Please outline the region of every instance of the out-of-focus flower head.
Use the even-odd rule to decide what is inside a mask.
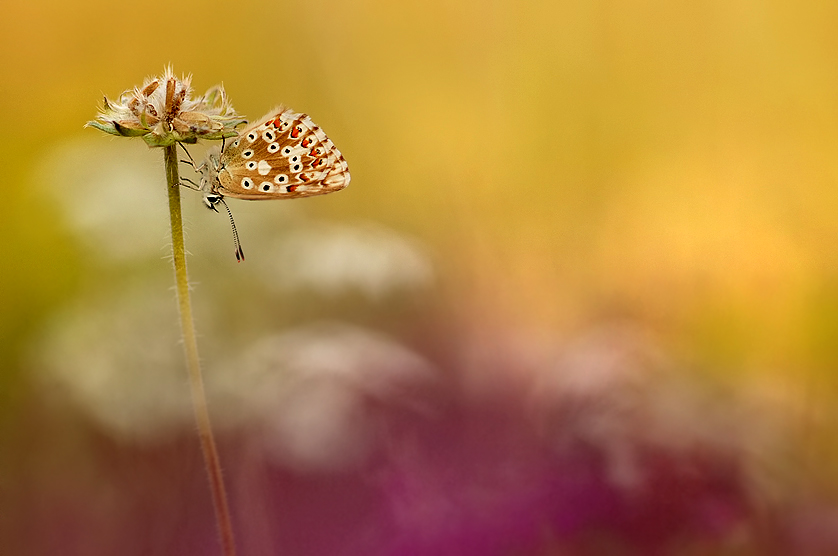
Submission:
[[[274,253],[265,259],[263,267],[267,287],[280,292],[313,291],[334,297],[355,290],[374,302],[390,299],[397,294],[418,292],[428,288],[434,282],[434,270],[429,256],[421,246],[400,234],[377,225],[364,224],[352,226],[315,223],[307,227],[289,231],[277,239]],[[275,280],[280,274],[283,280]]]
[[[216,140],[237,135],[235,127],[247,121],[237,114],[230,103],[221,85],[211,87],[202,97],[192,98],[191,76],[175,77],[171,67],[167,67],[160,77],[147,78],[142,86],[123,92],[117,100],[110,100],[105,97],[97,119],[85,124],[113,135],[128,137],[141,136],[150,147],[162,147],[171,145],[177,142],[194,143],[199,139]]]
[[[374,446],[380,416],[399,406],[415,414],[426,413],[430,406],[417,398],[418,393],[435,388],[436,374],[433,365],[411,350],[385,335],[343,323],[334,322],[316,324],[262,337],[245,350],[245,355],[229,362],[227,368],[215,372],[209,387],[217,399],[226,401],[226,406],[216,405],[221,423],[236,424],[257,431],[271,458],[291,468],[326,471],[348,468],[366,461]]]

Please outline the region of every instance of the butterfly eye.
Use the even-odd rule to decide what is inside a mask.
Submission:
[[[274,141],[275,140],[275,136],[272,130],[266,130],[262,135],[262,136],[266,142],[270,143]]]
[[[252,131],[247,135],[248,142],[252,143],[256,140],[258,136],[256,132]]]
[[[273,187],[271,183],[267,182],[262,182],[260,185],[260,189],[265,192],[267,192],[271,191]]]
[[[244,189],[251,189],[253,186],[253,181],[249,178],[246,177],[242,179],[241,184]]]
[[[251,161],[246,164],[246,168],[249,170],[253,170],[256,169],[257,165],[258,164],[254,161]]]
[[[278,174],[275,178],[274,181],[278,184],[282,184],[287,183],[288,179],[286,175],[282,174]]]
[[[292,151],[291,147],[287,146],[282,151],[285,156],[289,155]]]
[[[290,161],[291,163],[295,163],[299,161],[299,157],[300,156],[296,155],[292,157],[291,156]]]
[[[267,150],[272,153],[273,153],[279,150],[279,146],[278,143],[271,143],[268,147],[268,149]]]
[[[253,155],[253,151],[251,150],[247,150],[242,153],[242,157],[246,159],[250,158]]]
[[[295,164],[292,168],[293,171],[296,172],[300,170],[301,169],[301,165],[298,163],[299,164]]]
[[[234,147],[238,147],[240,143],[240,140],[238,139],[231,145]]]

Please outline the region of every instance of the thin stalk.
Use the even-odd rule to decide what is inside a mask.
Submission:
[[[180,184],[176,146],[164,146],[164,152],[171,224],[173,257],[179,311],[194,411],[205,465],[211,489],[217,523],[224,556],[235,556],[236,552],[230,513],[219,459],[212,431],[201,371],[191,305],[186,262],[180,194]]]

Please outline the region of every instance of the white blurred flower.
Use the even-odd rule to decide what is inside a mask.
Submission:
[[[63,143],[46,155],[35,176],[44,191],[57,202],[71,230],[86,247],[86,253],[100,259],[122,262],[144,257],[160,257],[163,252],[161,248],[167,244],[168,216],[161,162],[144,150],[130,144],[104,142],[97,138]]]
[[[611,481],[624,487],[639,487],[647,483],[641,454],[645,448],[663,449],[669,452],[688,452],[701,447],[722,453],[742,445],[737,423],[742,422],[726,405],[714,404],[698,384],[692,381],[669,360],[653,339],[640,328],[629,324],[611,324],[595,329],[569,345],[555,363],[537,381],[533,397],[536,413],[543,422],[557,449],[566,450],[578,443],[594,448],[604,454]]]
[[[433,269],[428,257],[421,248],[394,232],[380,226],[345,226],[320,224],[303,227],[287,232],[278,240],[274,255],[264,258],[265,266],[264,274],[268,286],[280,292],[312,290],[329,295],[335,295],[355,290],[374,300],[379,300],[394,292],[424,288],[433,282]]]
[[[172,297],[157,293],[163,288],[155,284],[149,287],[96,295],[93,299],[83,297],[72,307],[54,317],[39,342],[34,345],[32,358],[42,386],[57,397],[70,399],[85,413],[117,437],[152,440],[192,425],[192,411],[183,368],[183,350],[178,341],[179,335],[176,308]]]
[[[335,323],[315,325],[263,338],[245,350],[245,355],[212,373],[211,388],[218,400],[227,402],[215,407],[224,412],[220,423],[254,426],[262,432],[262,441],[272,457],[292,467],[326,470],[344,468],[364,460],[372,445],[377,425],[369,406],[393,404],[421,410],[412,394],[430,382],[434,375],[432,366],[413,352],[381,334],[348,325]]]

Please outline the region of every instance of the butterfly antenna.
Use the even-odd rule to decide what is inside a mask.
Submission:
[[[235,252],[236,258],[238,262],[243,262],[245,258],[234,221],[232,213],[222,197],[220,200],[225,207],[228,213],[231,225],[235,247]]]

